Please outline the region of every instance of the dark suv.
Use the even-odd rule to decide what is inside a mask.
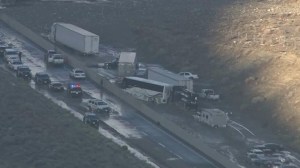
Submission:
[[[97,117],[95,113],[85,113],[83,118],[83,122],[86,124],[88,124],[96,128],[100,127],[99,126],[100,121],[98,117]]]
[[[30,68],[27,66],[19,66],[18,68],[17,66],[16,75],[17,77],[21,77],[28,80],[31,80],[32,76]]]
[[[67,87],[67,91],[68,95],[72,96],[73,97],[82,97],[83,92],[79,83],[69,83]]]
[[[50,82],[51,84],[51,81],[49,75],[47,73],[40,72],[36,73],[36,74],[34,78],[34,80],[36,84],[47,84],[47,86]]]

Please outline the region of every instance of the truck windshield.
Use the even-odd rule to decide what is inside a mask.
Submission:
[[[98,102],[97,101],[97,105],[108,105],[104,102],[100,102],[102,101]]]
[[[18,52],[16,51],[6,51],[6,54],[9,55],[18,55]]]
[[[81,70],[76,70],[75,73],[85,73]]]
[[[40,75],[40,78],[45,79],[49,79],[49,76],[46,74],[42,74],[44,75]]]

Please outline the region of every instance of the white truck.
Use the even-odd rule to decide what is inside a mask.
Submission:
[[[50,63],[54,65],[60,65],[64,64],[64,56],[63,58],[62,54],[55,53],[57,52],[53,50],[48,50],[46,54],[45,55],[45,59],[47,63]]]
[[[228,114],[223,111],[219,109],[203,109],[199,112],[197,112],[194,116],[193,114],[194,119],[198,120],[198,121],[206,124],[214,128],[227,127],[227,126],[229,119]]]
[[[75,69],[72,69],[69,73],[70,78],[77,79],[86,79],[86,74],[83,70],[78,68],[73,68]]]
[[[54,23],[51,28],[50,37],[49,37],[51,41],[60,43],[64,45],[82,53],[86,55],[90,55],[99,53],[99,36],[95,34],[76,26],[71,24],[65,23]]]
[[[199,92],[201,93],[198,93],[200,98],[204,99],[213,100],[218,100],[220,99],[220,95],[216,94],[215,93],[213,89],[203,89]]]
[[[180,75],[159,67],[149,67],[147,71],[148,71],[148,79],[149,79],[157,81],[162,82],[169,84],[173,86],[182,86],[186,88],[188,90],[192,92],[193,90],[193,80],[191,79],[186,78]]]
[[[90,111],[93,112],[110,112],[111,110],[111,109],[108,104],[109,103],[104,102],[103,100],[97,99],[89,99],[87,102],[87,106]]]
[[[193,74],[190,72],[182,72],[178,73],[178,74],[186,78],[191,79],[199,79],[199,76],[197,74]]]

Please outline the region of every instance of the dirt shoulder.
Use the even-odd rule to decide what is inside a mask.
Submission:
[[[5,168],[14,167],[41,167],[45,168],[56,167],[92,167],[134,167],[138,168],[143,167],[151,167],[136,158],[126,150],[112,142],[98,133],[92,128],[84,125],[67,111],[61,108],[29,87],[27,83],[22,80],[16,79],[15,77],[1,69],[0,74],[1,81],[0,86],[1,101],[0,102],[1,115],[0,120],[2,126],[0,130],[1,136],[0,141],[0,145],[2,152],[0,159],[0,165]]]

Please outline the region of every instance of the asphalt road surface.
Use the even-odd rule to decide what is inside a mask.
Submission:
[[[80,82],[82,88],[85,93],[83,97],[83,100],[69,97],[64,93],[52,93],[47,90],[47,87],[37,87],[32,80],[29,84],[43,94],[50,96],[57,102],[65,102],[60,105],[66,106],[81,114],[88,111],[82,105],[81,101],[83,101],[88,98],[98,98],[102,97],[105,100],[111,102],[117,110],[108,116],[102,117],[102,120],[108,125],[121,134],[123,139],[138,150],[150,157],[155,163],[161,167],[182,168],[215,168],[216,166],[201,155],[181,142],[171,135],[160,128],[156,125],[150,122],[136,112],[136,110],[120,101],[119,99],[108,93],[102,90],[88,80],[76,81],[69,78],[70,67],[66,66],[59,67],[47,66],[44,61],[44,51],[41,50],[34,44],[25,39],[20,35],[11,30],[4,25],[0,25],[0,36],[3,41],[11,44],[20,51],[22,51],[23,55],[22,61],[31,68],[33,76],[37,72],[47,72],[50,76],[52,81],[60,81],[66,84],[69,82]]]

